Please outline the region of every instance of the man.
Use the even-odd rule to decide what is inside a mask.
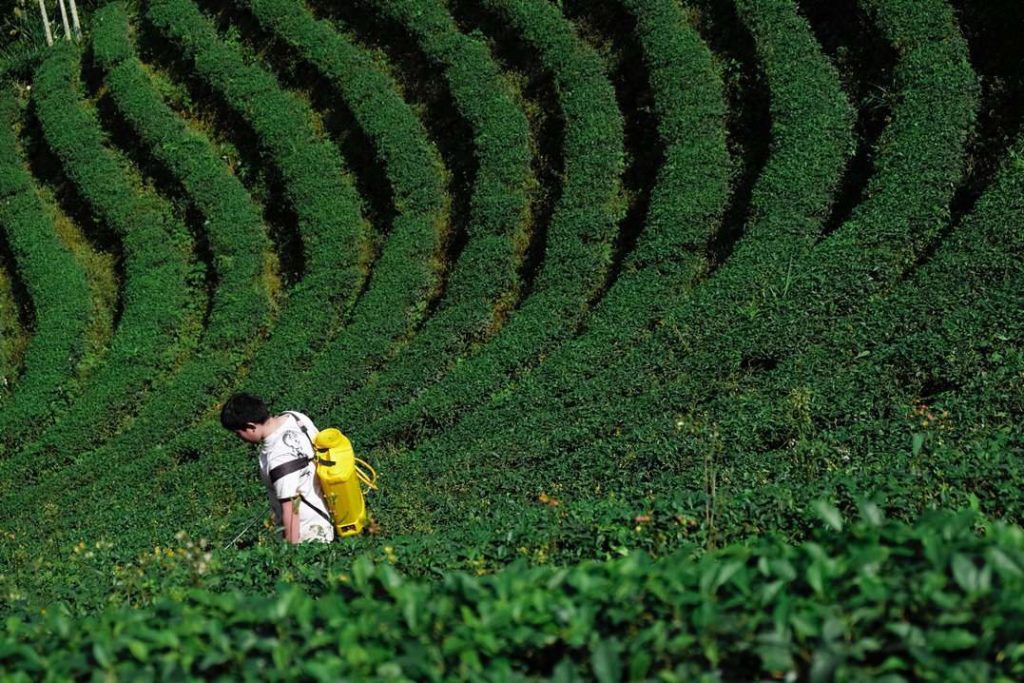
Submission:
[[[221,410],[221,425],[247,442],[260,445],[259,464],[260,477],[267,489],[271,509],[286,541],[295,544],[308,541],[331,542],[334,538],[334,530],[313,464],[314,452],[312,442],[319,432],[309,417],[293,411],[271,416],[264,402],[259,397],[241,392],[230,397]]]

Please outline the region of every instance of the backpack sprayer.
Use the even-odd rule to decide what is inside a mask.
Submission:
[[[376,472],[369,464],[355,456],[350,441],[338,429],[329,428],[319,432],[313,442],[315,453],[316,473],[338,537],[357,535],[363,530],[367,519],[363,485],[369,490],[376,490]]]

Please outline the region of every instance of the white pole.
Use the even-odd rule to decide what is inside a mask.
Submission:
[[[71,40],[71,35],[67,13],[65,5],[64,0],[58,0],[58,2],[62,18],[62,21],[66,40]]]
[[[74,32],[76,39],[80,41],[82,36],[76,3],[76,0],[69,0],[72,18]]]
[[[52,34],[50,29],[50,25],[45,6],[44,0],[38,0],[41,13],[43,26],[44,26],[47,43],[48,46],[52,46],[53,42]]]

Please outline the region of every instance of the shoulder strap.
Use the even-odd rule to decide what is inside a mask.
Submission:
[[[299,457],[277,466],[270,470],[268,474],[272,484],[290,474],[305,469],[309,464],[309,460],[304,457]]]

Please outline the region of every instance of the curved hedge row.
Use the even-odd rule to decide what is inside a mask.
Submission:
[[[944,0],[910,3],[899,0],[865,0],[866,9],[873,12],[877,25],[899,54],[893,73],[899,98],[892,111],[892,119],[880,138],[874,161],[875,172],[865,191],[865,200],[856,207],[849,220],[820,245],[809,265],[794,272],[789,292],[776,304],[769,302],[765,306],[772,314],[758,330],[757,339],[744,350],[754,348],[763,355],[778,356],[828,331],[835,316],[860,306],[867,297],[892,285],[917,259],[950,220],[948,207],[962,174],[967,139],[973,127],[978,101],[978,83],[970,66],[967,45],[959,31],[953,11]]]
[[[228,466],[245,458],[236,439],[210,420],[180,433],[191,422],[179,407],[186,404],[194,417],[202,413],[238,380],[239,368],[239,339],[226,344],[224,355],[213,350],[186,366],[187,371],[158,398],[148,404],[135,429],[109,448],[92,451],[87,463],[74,471],[77,489],[93,493],[68,501],[62,514],[67,520],[46,540],[51,548],[97,524],[116,524],[123,513],[101,503],[110,490],[131,491],[142,485],[150,492],[154,484],[154,471],[163,471],[215,451]],[[328,208],[356,212],[357,198],[341,192],[344,180],[341,176],[318,179],[322,170],[310,164],[320,159],[341,165],[336,152],[323,141],[310,141],[301,129],[276,125],[284,122],[276,118],[288,105],[302,111],[297,100],[284,97],[280,90],[272,90],[266,72],[243,66],[250,81],[231,78],[219,83],[229,95],[240,95],[234,104],[248,115],[262,142],[274,151],[290,150],[290,156],[278,157],[290,196],[296,197],[296,209],[306,221],[303,236],[315,239],[314,247],[337,251],[316,254],[303,279],[293,290],[266,345],[257,350],[252,365],[258,369],[262,361],[266,378],[277,372],[289,377],[289,367],[301,354],[289,350],[284,360],[268,354],[267,347],[274,343],[285,349],[309,336],[309,328],[323,336],[326,330],[311,324],[309,309],[316,307],[321,320],[325,304],[336,292],[315,288],[339,282],[354,266],[337,263],[331,272],[331,258],[362,225],[345,225],[343,231],[337,224],[345,215],[332,215],[329,222],[321,221],[325,195],[316,194],[335,186],[338,192],[329,196]],[[105,10],[96,19],[107,24],[99,27],[97,53],[101,60],[122,61],[110,70],[112,92],[120,84],[126,90],[113,95],[120,104],[139,106],[140,124],[156,126],[150,119],[163,121],[171,134],[181,134],[184,124],[169,110],[164,117],[148,107],[159,103],[145,86],[145,77],[125,41],[118,42],[118,33],[124,34],[123,20]],[[195,190],[211,200],[202,210],[215,210],[228,219],[233,229],[245,230],[245,213],[231,213],[232,209],[254,210],[243,188],[237,187],[234,207],[217,201],[224,183],[237,181],[207,177],[197,187],[189,186],[204,175],[191,175],[196,169],[225,171],[217,158],[210,159],[212,167],[203,162],[202,146],[197,150],[181,141],[171,143],[157,153],[176,176],[180,173],[187,190]],[[246,347],[253,342],[254,332],[251,326],[264,318],[245,314],[241,321],[225,321],[224,335],[233,333],[241,324]],[[102,464],[115,457],[113,448],[135,452],[137,456],[113,469]],[[266,302],[266,295],[249,293],[228,298],[243,307]],[[180,430],[171,443],[152,447],[152,434],[171,433]],[[243,63],[223,59],[217,66],[228,70]],[[282,386],[257,385],[257,391],[285,390]],[[204,458],[203,465],[208,477],[217,468]],[[136,508],[141,512],[150,498],[143,496]],[[221,498],[229,501],[232,487],[228,485]],[[67,482],[52,482],[54,494]],[[116,27],[115,21],[122,24],[120,32],[103,33]],[[165,507],[161,498],[155,498],[156,510]],[[298,338],[293,325],[305,324]],[[17,506],[18,495],[4,504]],[[263,256],[257,251],[247,255],[258,260]],[[248,93],[256,100],[255,105],[243,98]],[[248,247],[257,246],[266,239],[260,237]],[[218,46],[209,40],[205,46],[215,50]],[[239,485],[238,490],[248,495],[245,485]],[[259,221],[258,212],[247,217]],[[238,481],[237,470],[230,480]],[[193,17],[200,18],[193,5]],[[222,484],[226,479],[211,477]],[[41,488],[29,493],[39,495]],[[235,452],[234,460],[226,454]]]
[[[940,230],[948,216],[934,208],[947,206],[960,173],[961,155],[975,104],[973,81],[951,13],[940,3],[926,11],[940,22],[910,21],[918,8],[894,4],[879,19],[902,56],[895,72],[904,97],[894,110],[893,122],[882,136],[876,160],[877,174],[869,184],[869,198],[855,210],[849,222],[796,265],[776,287],[757,292],[755,315],[712,339],[702,336],[694,354],[675,358],[671,369],[680,375],[667,387],[638,387],[636,399],[614,403],[597,400],[556,413],[570,428],[548,423],[534,430],[531,417],[519,422],[514,456],[519,467],[557,462],[535,486],[550,486],[559,481],[566,495],[591,495],[595,489],[617,489],[616,469],[605,466],[609,454],[617,454],[640,467],[639,478],[655,489],[666,485],[699,501],[704,496],[705,456],[727,459],[714,465],[741,490],[761,488],[778,477],[789,497],[778,494],[792,515],[809,490],[792,480],[806,460],[829,450],[829,445],[805,443],[795,453],[779,447],[793,437],[795,416],[808,409],[800,402],[814,399],[814,389],[787,381],[786,370],[797,373],[822,360],[801,353],[809,344],[820,343],[834,333],[843,313],[867,310],[873,299],[883,297],[914,262],[926,238]],[[862,278],[859,296],[852,296],[845,263],[866,263],[873,258],[877,266],[871,280]],[[759,518],[756,510],[735,511],[734,524],[739,533],[750,532],[749,520]],[[736,391],[736,385],[755,386],[763,380],[768,388],[755,398]],[[475,440],[474,447],[501,454],[507,450],[501,442]],[[445,486],[447,477],[466,477],[447,461],[433,467],[454,471],[431,484]],[[871,444],[887,454],[899,449],[899,440]],[[792,464],[765,459],[764,446],[790,459]],[[823,385],[836,385],[835,367],[819,376]],[[484,490],[493,485],[482,471],[477,486]],[[666,354],[647,348],[647,363]],[[759,23],[769,15],[759,11],[746,18]],[[522,436],[537,431],[545,436],[535,441]],[[679,432],[693,429],[698,438],[683,437]],[[464,504],[478,508],[472,493]],[[618,386],[636,378],[623,374]],[[676,475],[661,479],[659,469]],[[732,419],[728,432],[719,422]],[[749,446],[750,439],[760,440],[761,447]],[[838,385],[835,391],[860,391]],[[779,379],[772,385],[758,376]],[[846,331],[864,323],[853,320]],[[778,361],[779,375],[770,371]],[[774,423],[765,412],[776,412]],[[755,280],[757,288],[771,284]],[[675,344],[690,340],[680,335]],[[859,336],[849,332],[846,342]]]
[[[36,332],[25,352],[23,372],[11,395],[4,399],[0,413],[0,445],[6,449],[12,448],[30,432],[35,433],[52,418],[58,404],[64,402],[69,381],[85,349],[85,338],[91,315],[88,285],[84,271],[58,237],[54,224],[42,202],[34,181],[24,165],[15,134],[17,105],[9,92],[0,93],[1,120],[0,129],[0,223],[33,303]]]
[[[597,55],[577,37],[569,22],[550,4],[537,0],[516,0],[512,2],[484,2],[488,10],[499,14],[526,43],[537,51],[539,59],[554,78],[565,122],[563,187],[548,228],[544,258],[529,296],[501,330],[488,344],[456,366],[444,378],[421,393],[417,399],[385,417],[383,432],[399,429],[431,430],[451,424],[467,407],[486,399],[550,350],[574,334],[587,315],[590,302],[600,291],[612,259],[612,244],[624,207],[619,180],[623,169],[623,124],[612,89]]]
[[[418,680],[554,678],[564,680],[975,680],[1014,680],[1024,676],[1024,610],[1019,595],[1024,588],[1024,535],[1020,528],[989,523],[971,514],[931,515],[911,526],[887,520],[869,503],[861,521],[847,523],[833,511],[826,516],[832,526],[798,547],[769,536],[743,546],[731,546],[695,559],[696,547],[654,562],[642,553],[605,563],[589,562],[569,568],[516,566],[483,578],[451,572],[430,583],[406,579],[389,564],[359,560],[349,568],[306,569],[314,595],[284,584],[269,597],[224,591],[216,558],[183,549],[181,561],[153,556],[152,563],[178,566],[175,583],[209,585],[209,590],[177,588],[178,597],[139,609],[117,607],[77,620],[62,610],[5,620],[0,666],[30,678],[213,678],[295,680],[352,678]],[[245,553],[244,581],[256,567],[271,569],[282,557]],[[308,553],[306,567],[316,566],[314,553]]]
[[[446,195],[445,172],[438,150],[429,140],[425,128],[399,94],[396,85],[373,61],[370,55],[324,21],[319,21],[296,0],[247,0],[243,3],[266,29],[285,42],[332,84],[376,149],[391,185],[396,211],[388,238],[374,267],[369,287],[359,300],[344,331],[324,351],[301,378],[291,381],[284,401],[302,405],[312,414],[323,414],[339,397],[349,393],[385,360],[424,317],[429,301],[437,295],[444,263],[443,251],[449,236],[450,201]]]
[[[1001,368],[1013,369],[1012,355],[1024,347],[1024,294],[1018,286],[1024,276],[1024,233],[1006,227],[1024,225],[1024,168],[1016,161],[1024,150],[1024,138],[1009,149],[1004,167],[967,217],[938,248],[933,258],[889,296],[875,302],[862,313],[837,321],[833,334],[759,383],[747,382],[726,400],[720,399],[703,411],[719,425],[720,436],[736,455],[734,480],[763,479],[769,461],[773,478],[784,478],[797,493],[803,489],[792,481],[823,483],[856,472],[859,486],[893,492],[892,508],[911,510],[920,505],[901,483],[923,469],[935,484],[923,495],[929,502],[946,504],[940,482],[958,474],[959,469],[934,460],[933,450],[949,442],[967,442],[1017,428],[1012,417],[1023,378],[1004,377]],[[985,507],[1015,519],[1024,515],[1024,502],[1004,487],[1011,482],[998,460],[973,460],[972,485],[952,488],[974,492]],[[802,496],[777,492],[773,507],[792,510]],[[707,435],[695,434],[679,441],[679,451],[699,449]],[[796,420],[792,397],[799,393],[810,398]],[[915,453],[911,443],[914,432],[922,439]],[[910,498],[913,504],[902,503],[901,496]]]
[[[265,335],[270,322],[270,302],[263,283],[264,254],[270,247],[258,208],[237,178],[231,175],[207,138],[191,129],[162,100],[132,49],[129,34],[128,17],[122,4],[111,3],[95,14],[93,21],[95,54],[104,71],[105,81],[118,110],[134,129],[149,151],[181,184],[187,195],[205,218],[205,233],[212,259],[217,284],[198,355],[189,364],[205,364],[212,375],[221,374],[243,362],[259,339]],[[213,381],[215,385],[230,383],[225,376]]]
[[[576,482],[596,482],[579,475],[579,466],[592,461],[594,452],[626,452],[637,458],[634,442],[616,439],[619,432],[653,420],[667,427],[674,424],[673,414],[704,402],[745,376],[775,366],[808,344],[827,336],[838,315],[865,305],[871,293],[884,293],[913,262],[928,239],[940,230],[949,213],[936,207],[947,207],[957,180],[976,101],[976,86],[966,59],[965,46],[948,7],[942,3],[925,8],[894,3],[879,13],[880,25],[901,53],[895,74],[902,98],[893,109],[893,121],[881,137],[875,161],[877,172],[868,185],[868,199],[856,208],[850,220],[825,242],[791,261],[782,261],[774,279],[750,278],[746,298],[729,307],[721,298],[709,298],[710,310],[688,309],[668,319],[672,323],[653,337],[655,344],[639,346],[626,367],[646,370],[614,374],[616,392],[637,398],[608,403],[609,386],[600,375],[588,387],[576,389],[570,410],[551,411],[569,428],[550,423],[537,429],[525,424],[527,434],[537,430],[545,435],[533,450],[535,456],[558,461],[561,469],[577,471]],[[741,3],[741,14],[754,28],[771,26],[771,14],[759,3]],[[727,267],[718,273],[712,283],[738,264],[742,241]],[[528,459],[530,444],[517,440],[519,459]],[[595,470],[592,476],[602,482],[604,474]],[[723,320],[733,322],[727,328],[718,327]],[[929,16],[915,21],[918,12]]]
[[[799,355],[800,350],[829,337],[839,316],[856,311],[891,289],[949,221],[948,206],[960,176],[966,140],[972,126],[977,102],[977,85],[967,59],[967,52],[950,7],[941,0],[912,6],[899,1],[868,0],[880,27],[900,55],[893,74],[901,97],[893,109],[892,120],[880,138],[874,162],[876,172],[867,185],[866,199],[856,207],[848,221],[814,249],[806,264],[797,264],[782,290],[762,292],[757,303],[758,313],[745,325],[723,336],[720,349],[705,343],[695,362],[684,358],[682,365],[693,377],[681,373],[680,381],[666,392],[653,392],[642,399],[642,406],[668,405],[671,409],[694,405],[707,395],[708,378],[727,374],[740,378],[749,373],[743,362],[752,358],[768,360],[771,365]]]
[[[693,29],[686,29],[681,12],[675,5],[660,1],[632,3],[628,7],[637,24],[636,32],[647,65],[661,141],[664,146],[664,160],[655,182],[644,227],[634,250],[626,257],[621,273],[588,320],[586,334],[557,350],[515,387],[517,395],[524,384],[534,385],[539,396],[564,392],[566,383],[573,383],[580,369],[604,362],[603,358],[619,355],[669,310],[685,298],[707,270],[706,249],[722,218],[729,193],[730,162],[725,139],[725,106],[721,80],[713,67],[711,53]],[[355,434],[374,444],[387,436],[387,421],[383,430],[380,425],[352,429]]]
[[[226,523],[223,510],[236,508],[248,509],[256,489],[253,481],[238,482],[237,462],[244,462],[247,455],[219,425],[205,424],[200,428],[150,450],[128,467],[104,473],[106,484],[97,484],[97,489],[125,486],[133,489],[139,476],[131,473],[161,462],[158,476],[146,485],[151,489],[156,485],[164,496],[174,498],[195,517],[197,524],[207,522],[219,527]],[[586,203],[587,191],[596,191],[594,185],[617,187],[617,174],[609,176],[608,168],[597,163],[602,160],[615,163],[616,169],[619,160],[605,148],[595,148],[592,144],[573,157],[580,163],[579,192],[571,202],[564,197],[560,220],[566,228],[595,228],[592,224],[575,222],[592,218],[599,207]],[[178,521],[156,513],[161,504],[159,498],[144,497],[136,504],[137,528],[141,535],[143,528],[155,536],[174,532]],[[86,505],[90,512],[78,516],[47,541],[52,544],[59,544],[58,534],[66,538],[74,538],[79,523],[96,528],[116,523],[117,511],[95,505]],[[574,91],[574,104],[584,110],[583,122],[590,119],[590,99],[584,91]],[[186,0],[159,0],[150,6],[152,11],[162,4],[181,4]],[[601,109],[596,112],[614,113],[613,121],[620,124],[620,119],[614,110]],[[584,145],[588,138],[574,138],[574,145]],[[179,454],[170,463],[165,460],[168,453]],[[592,53],[584,63],[596,66]],[[219,454],[217,458],[201,457],[214,452]],[[603,79],[597,82],[607,89],[608,83]],[[214,507],[223,512],[209,516]],[[615,223],[607,222],[600,224],[610,228]],[[607,93],[609,103],[614,103],[611,93]],[[211,498],[207,492],[216,490],[217,494]],[[591,249],[604,253],[602,249],[592,245]],[[573,171],[567,178],[578,178]],[[496,378],[488,377],[486,381],[493,382]],[[576,170],[576,163],[567,168]],[[575,206],[581,201],[587,206]],[[230,458],[226,453],[238,453]],[[580,133],[591,130],[585,127]],[[570,240],[565,246],[573,246]]]
[[[342,402],[331,414],[333,422],[354,429],[408,401],[414,393],[438,375],[447,372],[458,358],[468,353],[474,345],[485,343],[499,328],[518,295],[518,272],[529,236],[528,185],[532,180],[527,118],[515,102],[486,46],[479,39],[461,34],[439,0],[402,0],[393,2],[364,3],[367,10],[401,24],[411,34],[427,57],[443,74],[459,114],[467,120],[473,133],[473,152],[477,165],[470,201],[466,243],[453,269],[437,311],[410,342],[381,372],[351,394],[334,398]]]
[[[749,226],[728,260],[677,309],[670,309],[652,337],[624,350],[623,356],[591,364],[579,362],[570,377],[545,377],[544,366],[506,396],[466,416],[458,425],[419,447],[415,456],[390,465],[403,485],[416,489],[423,480],[466,490],[454,480],[462,480],[463,466],[472,467],[470,479],[479,481],[458,506],[495,485],[493,477],[506,476],[514,460],[516,471],[531,472],[530,489],[547,487],[550,481],[571,479],[583,487],[593,481],[573,474],[581,466],[556,459],[554,446],[567,450],[582,447],[601,434],[614,435],[618,425],[607,418],[623,412],[636,422],[662,413],[660,405],[647,413],[629,410],[647,392],[652,392],[685,353],[702,354],[705,348],[724,353],[717,345],[743,314],[741,307],[766,284],[784,278],[791,264],[811,252],[844,164],[854,147],[852,137],[853,114],[840,89],[838,75],[821,53],[805,21],[796,14],[793,4],[766,0],[765,14],[750,24],[771,93],[772,137],[771,154],[753,190]],[[478,453],[495,453],[498,461],[481,462]],[[640,356],[634,348],[646,348],[648,355]],[[663,340],[671,333],[671,345]]]
[[[136,411],[154,384],[174,370],[194,344],[198,326],[195,266],[190,263],[191,239],[185,227],[173,217],[169,206],[155,195],[142,191],[137,180],[132,178],[124,161],[105,146],[103,133],[94,114],[84,107],[77,83],[78,53],[67,45],[57,46],[35,72],[33,99],[45,139],[62,162],[64,170],[97,217],[106,222],[121,241],[124,255],[123,312],[109,352],[84,389],[89,401],[79,401],[59,423],[39,437],[30,450],[36,454],[57,446],[65,453],[80,452],[97,445],[120,429],[125,415]]]
[[[207,411],[237,380],[238,369],[252,353],[254,346],[265,335],[270,322],[270,300],[263,284],[263,258],[270,245],[263,228],[260,212],[238,180],[230,175],[206,138],[192,130],[164,104],[131,47],[127,14],[122,4],[113,2],[97,12],[93,19],[95,55],[104,72],[107,88],[119,112],[138,135],[144,147],[173,175],[202,215],[217,284],[197,352],[183,364],[177,375],[161,387],[161,391],[144,405],[126,433],[122,432],[112,443],[76,463],[75,481],[81,486],[104,469],[96,464],[115,457],[117,451],[144,450],[154,435],[184,429],[197,417]]]
[[[367,225],[360,212],[360,200],[335,146],[311,128],[311,109],[294,95],[283,92],[276,80],[261,67],[247,63],[239,46],[220,40],[213,25],[190,0],[154,0],[146,7],[146,16],[162,34],[178,46],[197,74],[253,129],[268,161],[282,173],[286,195],[297,214],[305,264],[301,280],[291,289],[272,336],[258,349],[243,386],[272,399],[280,394],[315,353],[326,345],[350,311],[367,275],[370,252]]]

